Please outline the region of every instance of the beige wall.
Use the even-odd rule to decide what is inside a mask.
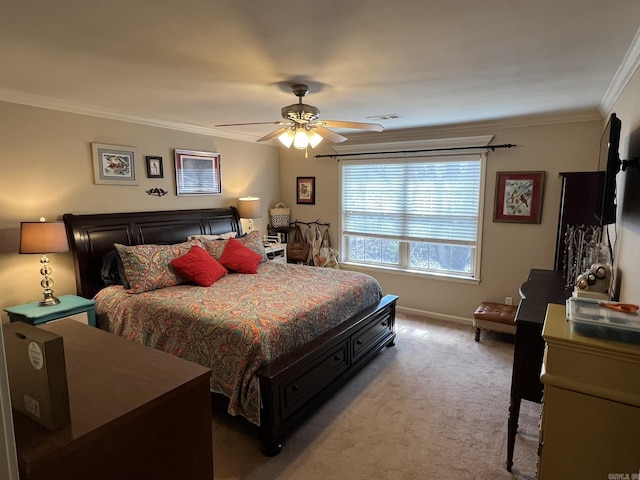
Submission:
[[[268,221],[267,206],[275,202],[279,195],[278,149],[272,146],[210,137],[210,136],[25,106],[0,102],[0,164],[2,168],[0,178],[0,312],[6,307],[40,299],[42,292],[40,285],[39,255],[18,255],[20,221],[35,221],[44,216],[48,221],[60,220],[63,213],[97,213],[218,207],[236,205],[237,197],[247,195],[257,196],[263,199],[263,217],[255,220],[255,229],[265,230]],[[177,196],[175,192],[173,148],[220,152],[223,195],[209,196]],[[139,149],[138,170],[141,183],[137,186],[94,185],[90,142],[135,146]],[[75,293],[75,281],[71,254],[51,254],[55,295]],[[163,156],[164,179],[147,179],[144,155]],[[145,190],[159,186],[170,193],[162,197],[148,196]]]
[[[485,135],[494,135],[493,144],[518,144],[517,148],[492,151],[488,156],[484,212],[481,281],[479,285],[375,271],[369,272],[380,281],[385,291],[399,295],[399,306],[457,320],[470,319],[475,308],[482,300],[502,302],[507,295],[513,297],[516,304],[519,300],[519,288],[532,268],[553,269],[561,187],[560,172],[597,170],[599,143],[603,122],[598,115],[590,115],[588,121],[530,126],[505,123],[447,128],[422,129],[401,134],[403,140],[433,139]],[[282,199],[292,207],[292,218],[307,221],[318,219],[332,224],[332,241],[336,244],[339,220],[338,207],[338,161],[329,158],[315,159],[314,154],[331,153],[331,148],[323,143],[324,150],[315,151],[305,160],[303,151],[283,150],[280,169]],[[494,223],[492,219],[496,171],[536,171],[546,171],[546,183],[541,224]],[[295,176],[316,176],[316,206],[295,205]],[[397,141],[399,137],[398,132],[361,135],[368,143],[373,138],[381,142]]]
[[[330,158],[314,159],[315,153],[332,153],[331,144],[324,143],[304,159],[304,152],[153,127],[0,102],[0,162],[3,168],[0,182],[0,308],[38,299],[41,294],[38,256],[18,255],[19,222],[45,217],[49,220],[58,220],[64,212],[82,213],[214,207],[234,204],[239,196],[249,194],[263,198],[263,218],[255,220],[256,228],[264,230],[268,222],[268,208],[278,201],[285,201],[292,209],[292,219],[331,222],[333,243],[337,244],[338,221],[338,161]],[[400,307],[436,314],[442,318],[469,319],[474,308],[481,300],[502,301],[506,295],[518,300],[518,289],[531,268],[552,268],[560,195],[559,171],[595,170],[597,163],[598,147],[603,121],[592,117],[587,121],[537,125],[518,122],[432,128],[399,133],[391,131],[357,137],[349,142],[390,141],[494,135],[493,144],[514,143],[518,148],[489,152],[483,232],[482,281],[477,285],[395,274],[374,272],[386,292],[400,294]],[[496,171],[543,170],[547,172],[541,225],[494,223],[492,217]],[[137,146],[141,160],[146,155],[160,155],[164,158],[165,179],[147,179],[143,169],[140,186],[134,187],[93,185],[90,145],[91,141]],[[173,148],[215,151],[222,153],[223,196],[176,197],[173,170]],[[627,215],[619,224],[617,246],[623,297],[632,300],[640,269],[638,249],[640,230],[638,199],[628,196]],[[630,150],[638,156],[640,148],[639,78],[637,73],[614,108],[623,122],[622,157]],[[70,254],[55,254],[51,256],[56,294],[74,293],[75,282]],[[295,205],[296,176],[316,176],[316,205]],[[161,198],[148,196],[144,190],[160,186],[171,193]],[[636,174],[628,172],[619,176],[639,190]]]
[[[620,290],[620,300],[625,302],[640,303],[640,169],[630,169],[625,172],[620,172],[617,177],[619,221],[611,233],[614,238],[616,232],[618,237],[615,245],[617,254],[615,262]],[[621,119],[622,125],[620,152],[621,159],[628,159],[640,156],[640,70],[637,70],[625,88],[623,93],[616,101],[612,110]]]

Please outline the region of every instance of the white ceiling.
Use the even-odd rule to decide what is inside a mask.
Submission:
[[[593,112],[602,105],[621,65],[637,66],[640,0],[395,0],[258,1],[254,0],[2,0],[0,7],[0,99],[66,110],[196,129],[238,138],[255,139],[277,128],[271,125],[215,128],[215,124],[280,121],[280,108],[298,101],[289,88],[291,83],[307,83],[311,90],[304,102],[318,107],[324,120],[375,121],[391,129],[502,119],[522,115]],[[401,119],[381,121],[369,117],[397,113]]]

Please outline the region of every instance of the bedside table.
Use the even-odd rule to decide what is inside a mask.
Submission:
[[[264,246],[265,252],[270,261],[282,263],[287,263],[287,258],[286,243],[271,243]]]
[[[10,322],[21,321],[34,325],[40,325],[55,320],[81,313],[87,313],[88,325],[96,327],[95,301],[74,295],[64,295],[59,297],[60,303],[52,306],[39,306],[39,301],[32,302],[25,304],[6,308],[5,310],[9,316]]]

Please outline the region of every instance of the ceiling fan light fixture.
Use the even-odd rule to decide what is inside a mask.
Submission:
[[[292,131],[291,130],[287,130],[280,135],[279,134],[278,139],[286,148],[290,148],[294,140],[294,135]]]
[[[252,125],[275,124],[281,127],[258,139],[257,142],[266,142],[277,138],[285,148],[294,148],[306,151],[310,145],[313,149],[325,139],[330,142],[337,143],[346,141],[347,137],[332,131],[331,128],[355,129],[381,132],[384,128],[379,124],[347,121],[327,120],[319,121],[320,112],[317,107],[302,103],[302,99],[308,92],[308,86],[301,84],[292,85],[293,92],[298,98],[298,103],[286,106],[281,109],[281,115],[285,121],[271,122],[261,122],[215,125],[219,126],[233,126]]]
[[[306,149],[310,142],[309,138],[306,131],[301,128],[297,128],[294,136],[293,143],[294,148],[299,149]]]
[[[323,137],[314,131],[310,131],[308,135],[309,141],[309,145],[313,148],[314,148],[323,141]]]

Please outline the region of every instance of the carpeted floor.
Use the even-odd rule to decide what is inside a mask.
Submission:
[[[213,427],[215,478],[219,480],[249,479],[254,480],[303,480],[324,479],[339,480],[380,479],[389,480],[412,479],[535,479],[540,405],[523,401],[515,449],[513,473],[506,472],[506,435],[513,352],[513,337],[483,332],[482,342],[474,342],[472,327],[398,313],[396,346],[385,349],[347,385],[286,439],[282,453],[272,459],[262,455],[256,429],[245,420],[227,416],[225,406],[214,401]]]

